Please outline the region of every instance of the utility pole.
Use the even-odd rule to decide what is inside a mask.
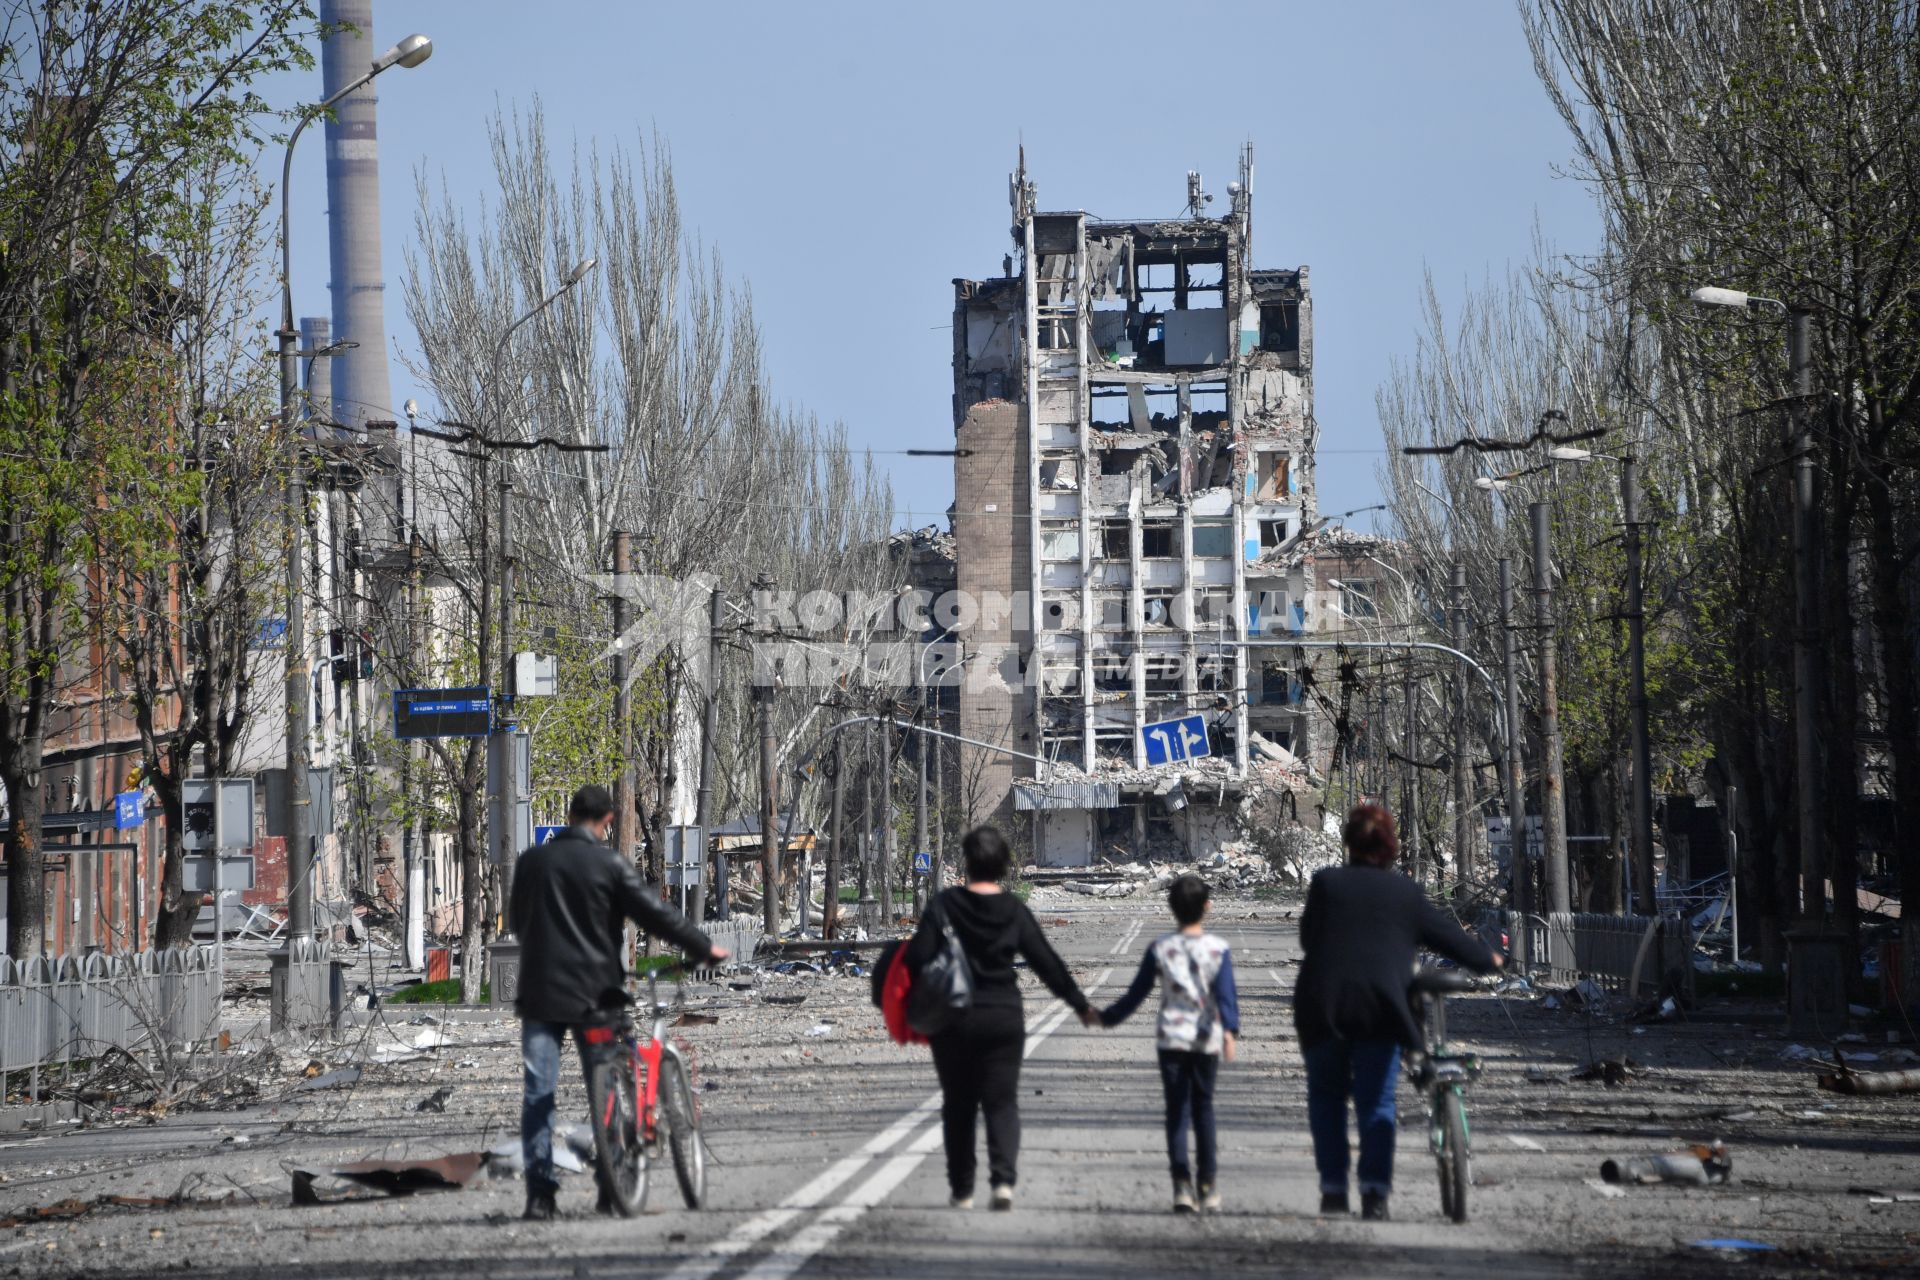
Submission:
[[[1508,748],[1502,759],[1503,784],[1508,812],[1510,857],[1511,907],[1519,919],[1515,949],[1523,974],[1532,963],[1529,916],[1532,910],[1532,878],[1525,837],[1526,806],[1521,783],[1520,756],[1521,744],[1519,683],[1514,622],[1515,595],[1511,559],[1502,555],[1497,563],[1500,600],[1500,623],[1503,640],[1504,692],[1505,712],[1508,725]]]
[[[1456,864],[1456,882],[1463,887],[1472,880],[1472,858],[1467,707],[1468,686],[1465,669],[1455,667],[1451,773]],[[1452,568],[1449,598],[1450,631],[1454,648],[1463,652],[1466,648],[1466,570],[1463,563],[1456,562]]]
[[[916,743],[917,778],[916,783],[915,845],[914,855],[916,862],[920,853],[928,849],[928,772],[927,751],[928,743],[936,740],[923,733]],[[913,893],[914,915],[917,920],[923,911],[925,880],[916,870],[913,876]],[[922,691],[921,721],[924,726],[925,710],[925,692],[923,684]]]
[[[306,638],[305,578],[307,494],[304,467],[303,432],[297,423],[296,408],[298,374],[291,295],[283,289],[283,314],[278,340],[282,424],[288,439],[289,460],[285,499],[287,620],[285,636],[286,764],[289,801],[286,828],[288,875],[288,941],[314,935],[311,823],[311,672]]]
[[[873,845],[875,834],[875,774],[872,744],[874,727],[870,722],[863,731],[863,786],[862,823],[860,832],[858,881],[860,926],[870,933],[876,929],[878,922],[872,884]]]
[[[1626,617],[1628,625],[1632,767],[1631,812],[1632,857],[1641,913],[1650,916],[1659,915],[1654,874],[1652,819],[1652,786],[1644,644],[1645,619],[1642,578],[1642,542],[1637,459],[1622,458],[1621,483],[1625,522],[1624,539],[1626,558]]]
[[[501,683],[489,745],[489,824],[498,860],[499,912],[506,933],[506,906],[510,902],[514,865],[520,851],[515,845],[515,812],[518,795],[516,745],[514,739],[516,680],[513,640],[514,555],[511,524],[512,477],[510,471],[503,463],[499,482],[498,533],[498,647]]]
[[[831,940],[839,930],[839,891],[844,841],[844,798],[845,752],[843,734],[835,732],[831,767],[833,771],[830,817],[831,821],[823,897],[822,937]]]
[[[775,733],[772,716],[774,695],[772,664],[755,662],[753,693],[758,707],[760,745],[763,927],[767,936],[779,936],[779,849],[775,824],[778,806]],[[764,576],[754,584],[757,591],[769,597],[775,588],[772,579]]]
[[[1553,914],[1571,911],[1570,880],[1565,817],[1562,744],[1558,719],[1556,641],[1552,600],[1552,567],[1550,541],[1550,508],[1544,501],[1528,505],[1532,531],[1540,676],[1541,720],[1544,752],[1542,820],[1546,863],[1547,907]]]
[[[632,865],[637,844],[637,814],[634,765],[631,748],[630,660],[625,643],[630,622],[628,604],[624,590],[633,570],[631,532],[614,531],[611,550],[614,587],[611,602],[614,641],[611,669],[613,688],[611,722],[618,762],[614,788],[615,822],[615,848],[624,863]]]
[[[1801,880],[1801,915],[1815,921],[1826,914],[1826,879],[1820,845],[1825,826],[1820,794],[1817,734],[1819,617],[1816,596],[1815,480],[1812,450],[1810,401],[1813,393],[1811,312],[1795,307],[1788,312],[1789,373],[1793,399],[1790,453],[1793,460],[1792,534],[1795,586],[1794,669],[1797,835]]]
[[[943,738],[935,737],[932,741],[932,827],[931,868],[928,878],[928,899],[941,891],[944,859],[944,803],[943,758],[945,751]],[[937,700],[935,706],[935,728],[943,728]]]
[[[695,822],[704,845],[711,837],[712,802],[717,771],[717,742],[719,730],[719,689],[726,610],[725,588],[716,587],[711,594],[709,621],[707,686],[704,692],[701,769],[697,793]],[[727,897],[729,869],[725,852],[714,854],[714,902],[717,918],[725,920],[729,914]],[[700,851],[702,875],[693,895],[693,918],[697,924],[704,919],[706,903],[706,851],[704,847]]]
[[[893,762],[892,703],[890,698],[886,706],[887,721],[878,726],[880,746],[879,771],[880,823],[878,857],[880,910],[883,925],[891,925],[895,917],[893,898],[894,846],[891,785]]]
[[[1406,859],[1419,879],[1424,881],[1427,877],[1422,851],[1419,846],[1419,812],[1417,726],[1417,685],[1410,675],[1403,683],[1405,718],[1402,770],[1401,828]]]

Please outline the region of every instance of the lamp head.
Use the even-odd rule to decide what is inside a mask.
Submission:
[[[577,264],[568,275],[565,280],[565,286],[571,286],[577,284],[597,265],[597,257],[588,257]]]
[[[411,69],[426,61],[432,54],[432,41],[422,33],[414,33],[405,37],[374,60],[373,68],[376,73],[395,65]]]
[[[1553,447],[1549,451],[1549,455],[1554,461],[1573,462],[1582,462],[1590,460],[1594,455],[1588,450],[1573,446],[1562,445]]]
[[[1746,292],[1729,288],[1710,286],[1704,286],[1690,290],[1689,297],[1695,302],[1708,305],[1738,308],[1745,309],[1749,304],[1749,296]]]

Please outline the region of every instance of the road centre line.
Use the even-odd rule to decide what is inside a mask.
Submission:
[[[863,1144],[858,1151],[837,1161],[775,1207],[755,1214],[722,1238],[707,1245],[668,1274],[666,1280],[709,1280],[733,1261],[820,1204],[938,1109],[941,1095],[938,1091]],[[784,1280],[832,1242],[845,1228],[905,1180],[941,1140],[942,1128],[936,1119],[915,1136],[905,1152],[890,1159],[880,1171],[838,1205],[829,1208],[748,1272],[755,1280]],[[1046,1009],[1028,1020],[1023,1058],[1028,1057],[1073,1011],[1063,1003],[1056,1009]],[[1114,970],[1109,966],[1084,990],[1089,994],[1103,986]],[[1139,931],[1144,921],[1136,919],[1113,953]]]
[[[942,1124],[936,1119],[917,1135],[902,1153],[889,1159],[877,1173],[838,1204],[826,1210],[744,1274],[741,1280],[787,1280],[842,1234],[847,1227],[897,1189],[943,1140]],[[1022,1055],[1027,1058],[1074,1011],[1064,1004],[1047,1016],[1042,1026],[1029,1035]],[[1103,986],[1114,970],[1107,968],[1084,991],[1089,994]]]

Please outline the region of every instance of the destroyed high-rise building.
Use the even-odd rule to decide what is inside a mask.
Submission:
[[[996,817],[1031,838],[1042,863],[1070,864],[1101,856],[1204,856],[1243,833],[1242,802],[1275,765],[1309,757],[1306,705],[1288,650],[1247,644],[1293,635],[1307,628],[1312,562],[1291,552],[1314,517],[1311,313],[1306,268],[1261,271],[1251,264],[1252,166],[1249,149],[1221,216],[1211,216],[1198,174],[1188,174],[1188,217],[1171,221],[1107,222],[1081,211],[1039,212],[1023,161],[1011,184],[1014,248],[999,279],[955,280],[954,342],[958,631],[967,658],[961,697],[961,734],[1020,753],[973,752],[960,796],[974,821]],[[1207,726],[1207,758],[1155,764],[1153,725],[1198,714]]]

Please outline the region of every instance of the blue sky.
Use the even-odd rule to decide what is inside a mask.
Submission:
[[[477,208],[492,186],[483,122],[494,109],[541,100],[556,144],[635,140],[658,129],[670,145],[685,222],[752,288],[775,394],[845,423],[855,445],[888,450],[949,445],[951,278],[996,275],[1008,246],[1007,176],[1023,139],[1042,209],[1081,208],[1105,217],[1172,217],[1184,206],[1185,171],[1198,168],[1223,207],[1241,143],[1255,144],[1256,264],[1312,267],[1321,509],[1334,512],[1378,501],[1379,438],[1373,396],[1393,357],[1413,350],[1424,271],[1431,270],[1444,298],[1526,259],[1535,225],[1562,250],[1586,250],[1598,234],[1587,192],[1563,175],[1567,139],[1536,81],[1516,10],[1509,0],[1301,3],[872,3],[671,5],[610,0],[375,2],[375,47],[419,28],[436,42],[431,61],[381,78],[382,214],[390,345],[414,346],[397,297],[403,250],[412,235],[416,168]],[[304,140],[294,176],[295,306],[301,315],[327,311],[323,145]],[[951,498],[951,463],[883,454],[905,525],[940,521]],[[318,67],[263,86],[277,106],[318,97]],[[431,400],[394,361],[394,398]]]

